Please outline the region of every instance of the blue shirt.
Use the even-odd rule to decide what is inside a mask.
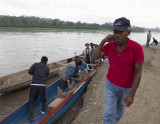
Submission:
[[[88,64],[81,64],[79,68],[79,70],[84,71],[85,69],[89,70],[89,68]]]
[[[74,78],[76,77],[76,66],[72,66],[68,69],[67,74],[67,79]]]
[[[92,57],[94,53],[94,52],[93,48],[90,53],[90,62],[92,59]]]

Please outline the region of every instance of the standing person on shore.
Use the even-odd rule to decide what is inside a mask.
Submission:
[[[86,63],[88,63],[89,65],[90,61],[90,55],[91,49],[89,47],[89,43],[87,43],[85,44],[86,48],[83,52],[84,57],[85,55]]]
[[[113,25],[113,35],[109,34],[106,38],[103,39],[98,47],[94,53],[92,58],[95,60],[104,56],[105,55],[107,55],[109,60],[110,65],[107,76],[106,77],[106,84],[104,93],[105,109],[104,120],[104,124],[114,124],[119,121],[123,114],[127,105],[128,108],[133,102],[135,94],[140,82],[142,71],[142,64],[144,61],[144,56],[142,46],[136,42],[129,39],[128,36],[129,36],[131,32],[130,21],[123,17],[121,18],[116,19]],[[106,46],[104,44],[107,42]]]
[[[47,65],[48,59],[46,56],[44,56],[41,58],[41,62],[37,63],[34,63],[31,67],[28,72],[31,75],[33,75],[32,82],[30,86],[29,97],[29,106],[30,114],[29,119],[32,120],[34,119],[33,114],[34,110],[34,106],[33,106],[36,99],[37,99],[38,95],[40,95],[40,99],[42,103],[42,108],[41,113],[44,114],[45,114],[46,108],[46,87],[45,83],[47,76],[48,78],[49,73],[49,69]]]
[[[149,47],[149,43],[151,38],[151,31],[150,29],[147,35],[147,38],[146,47]]]

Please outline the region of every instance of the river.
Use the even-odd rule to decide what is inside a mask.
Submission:
[[[92,42],[97,44],[101,43],[99,42],[109,33],[101,33],[97,32],[93,33],[87,32],[0,32],[0,71],[1,69],[0,77],[16,72],[29,68],[34,62],[40,61],[41,56],[46,55],[49,59],[49,63],[57,61],[71,57],[75,55],[74,53],[78,54],[82,53],[82,52],[85,48],[84,44],[88,42]],[[145,44],[146,40],[146,33],[132,33],[129,37],[133,40],[137,41],[141,44]],[[157,40],[160,39],[160,38],[159,34],[155,33],[151,35],[154,35]]]
[[[36,62],[40,61],[41,57],[44,55],[48,57],[49,59],[49,63],[50,63],[68,58],[82,53],[82,52],[85,48],[84,44],[88,42],[88,43],[92,42],[93,43],[99,44],[102,39],[110,33],[104,32],[0,32],[0,68],[1,72],[0,73],[0,77],[13,73],[29,68],[34,62]],[[1,119],[17,107],[23,103],[28,99],[28,88],[24,89],[0,96],[0,119]],[[143,45],[146,43],[146,37],[147,33],[130,33],[132,34],[128,37],[131,39]],[[152,36],[159,41],[160,39],[160,34],[158,33],[153,33]],[[53,82],[53,81],[57,79],[52,79],[49,83]]]

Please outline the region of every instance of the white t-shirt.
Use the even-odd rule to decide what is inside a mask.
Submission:
[[[91,50],[90,48],[86,48],[83,52],[83,54],[88,55],[86,54],[90,54]]]

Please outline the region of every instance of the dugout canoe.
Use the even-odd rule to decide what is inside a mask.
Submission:
[[[8,115],[1,120],[0,121],[1,124],[31,124],[29,123],[36,124],[47,124],[54,123],[59,119],[60,119],[63,114],[72,106],[75,102],[84,92],[92,78],[100,68],[104,65],[108,63],[108,61],[107,59],[101,63],[97,68],[90,73],[88,77],[84,79],[79,86],[77,86],[75,90],[67,95],[64,99],[63,97],[60,102],[55,106],[49,110],[47,110],[45,115],[44,115],[40,113],[41,107],[41,103],[39,97],[37,100],[34,105],[35,116],[35,120],[31,122],[32,121],[28,120],[29,112],[29,105],[27,100],[23,105],[22,105],[16,109]],[[48,106],[58,98],[58,96],[57,87],[62,88],[63,83],[61,79],[58,80],[47,87],[47,104]]]
[[[15,73],[11,74],[6,76],[0,77],[0,93],[4,93],[9,92],[20,89],[24,88],[30,85],[32,78],[32,76],[28,74],[28,69]],[[50,68],[50,72],[49,74],[48,79],[52,78],[58,75],[58,72],[61,67],[65,64],[67,63],[67,59],[57,62],[55,62],[48,64],[49,70]],[[79,56],[72,57],[73,60],[78,59],[75,57],[82,57],[81,55]]]

